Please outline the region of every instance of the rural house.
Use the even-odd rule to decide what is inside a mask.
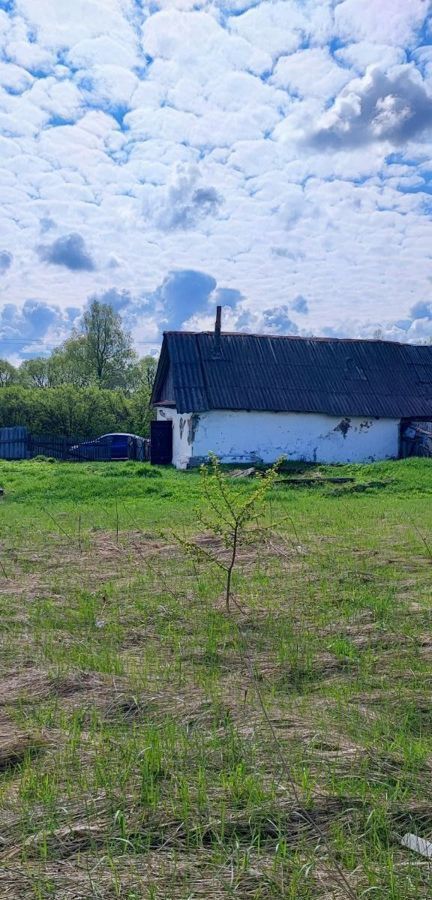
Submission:
[[[402,452],[402,439],[419,429],[431,430],[432,412],[432,346],[418,346],[378,340],[363,340],[221,333],[221,316],[219,307],[214,332],[165,332],[152,398],[157,414],[152,431],[152,462],[171,463],[180,468],[196,465],[213,452],[224,462],[271,462],[282,455],[291,460],[334,463],[371,461],[399,457]]]

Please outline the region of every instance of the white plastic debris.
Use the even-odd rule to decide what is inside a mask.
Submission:
[[[415,835],[415,834],[407,833],[402,837],[401,844],[405,847],[412,850],[429,859],[432,859],[432,843]]]

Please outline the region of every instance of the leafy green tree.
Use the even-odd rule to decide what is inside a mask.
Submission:
[[[120,316],[111,305],[102,303],[94,299],[83,317],[82,328],[82,335],[85,340],[87,359],[90,372],[95,381],[100,387],[118,388],[127,388],[132,367],[137,359],[132,347],[131,335],[124,330]]]
[[[0,409],[0,425],[26,425],[32,432],[66,436],[89,437],[109,431],[130,431],[147,436],[152,416],[150,400],[157,364],[155,358],[148,356],[139,361],[132,348],[130,335],[123,329],[121,318],[110,305],[94,300],[84,316],[81,331],[76,331],[48,356],[24,361],[17,371],[6,361],[0,361],[0,384],[3,388]]]
[[[137,362],[131,371],[130,384],[129,388],[130,392],[133,421],[133,431],[138,434],[145,436],[149,434],[150,428],[150,424],[154,414],[150,403],[152,390],[157,368],[157,360],[151,356],[146,356]]]
[[[136,362],[131,369],[130,376],[130,390],[147,390],[150,397],[152,391],[157,369],[157,360],[154,356],[147,355]]]
[[[88,351],[86,338],[82,335],[74,334],[59,347],[54,349],[49,360],[49,370],[50,386],[59,386],[65,384],[70,384],[76,387],[87,387],[96,382],[95,381],[88,358]]]
[[[150,404],[150,393],[147,389],[143,388],[133,393],[129,399],[132,419],[132,431],[144,437],[149,435],[150,429],[150,424],[154,416],[153,410]]]
[[[0,387],[5,387],[10,385],[17,381],[18,375],[16,368],[8,361],[0,358]]]
[[[118,392],[112,392],[95,387],[78,389],[68,383],[52,389],[48,393],[48,402],[45,407],[43,431],[48,433],[66,436],[75,436],[79,438],[92,437],[115,430],[129,430],[131,416],[126,398]]]
[[[18,372],[20,383],[25,387],[32,387],[45,388],[49,386],[49,361],[47,358],[39,357],[23,361],[20,366]]]

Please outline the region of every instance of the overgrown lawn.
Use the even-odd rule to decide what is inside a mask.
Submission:
[[[348,896],[396,900],[431,897],[431,862],[401,847],[400,838],[408,831],[432,840],[432,707],[431,702],[432,462],[416,459],[363,466],[289,467],[269,495],[265,518],[267,538],[257,546],[243,545],[234,582],[236,605],[225,611],[220,569],[185,553],[184,537],[196,539],[223,557],[224,548],[200,529],[196,511],[202,501],[199,474],[137,464],[0,463],[0,629],[0,896],[15,898],[125,898],[129,900],[179,898],[344,898]],[[239,493],[253,490],[251,479],[232,479]]]

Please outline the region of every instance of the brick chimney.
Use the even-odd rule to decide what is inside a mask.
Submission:
[[[214,335],[214,355],[219,356],[221,353],[221,329],[222,311],[222,307],[218,305],[216,309],[216,315]]]

